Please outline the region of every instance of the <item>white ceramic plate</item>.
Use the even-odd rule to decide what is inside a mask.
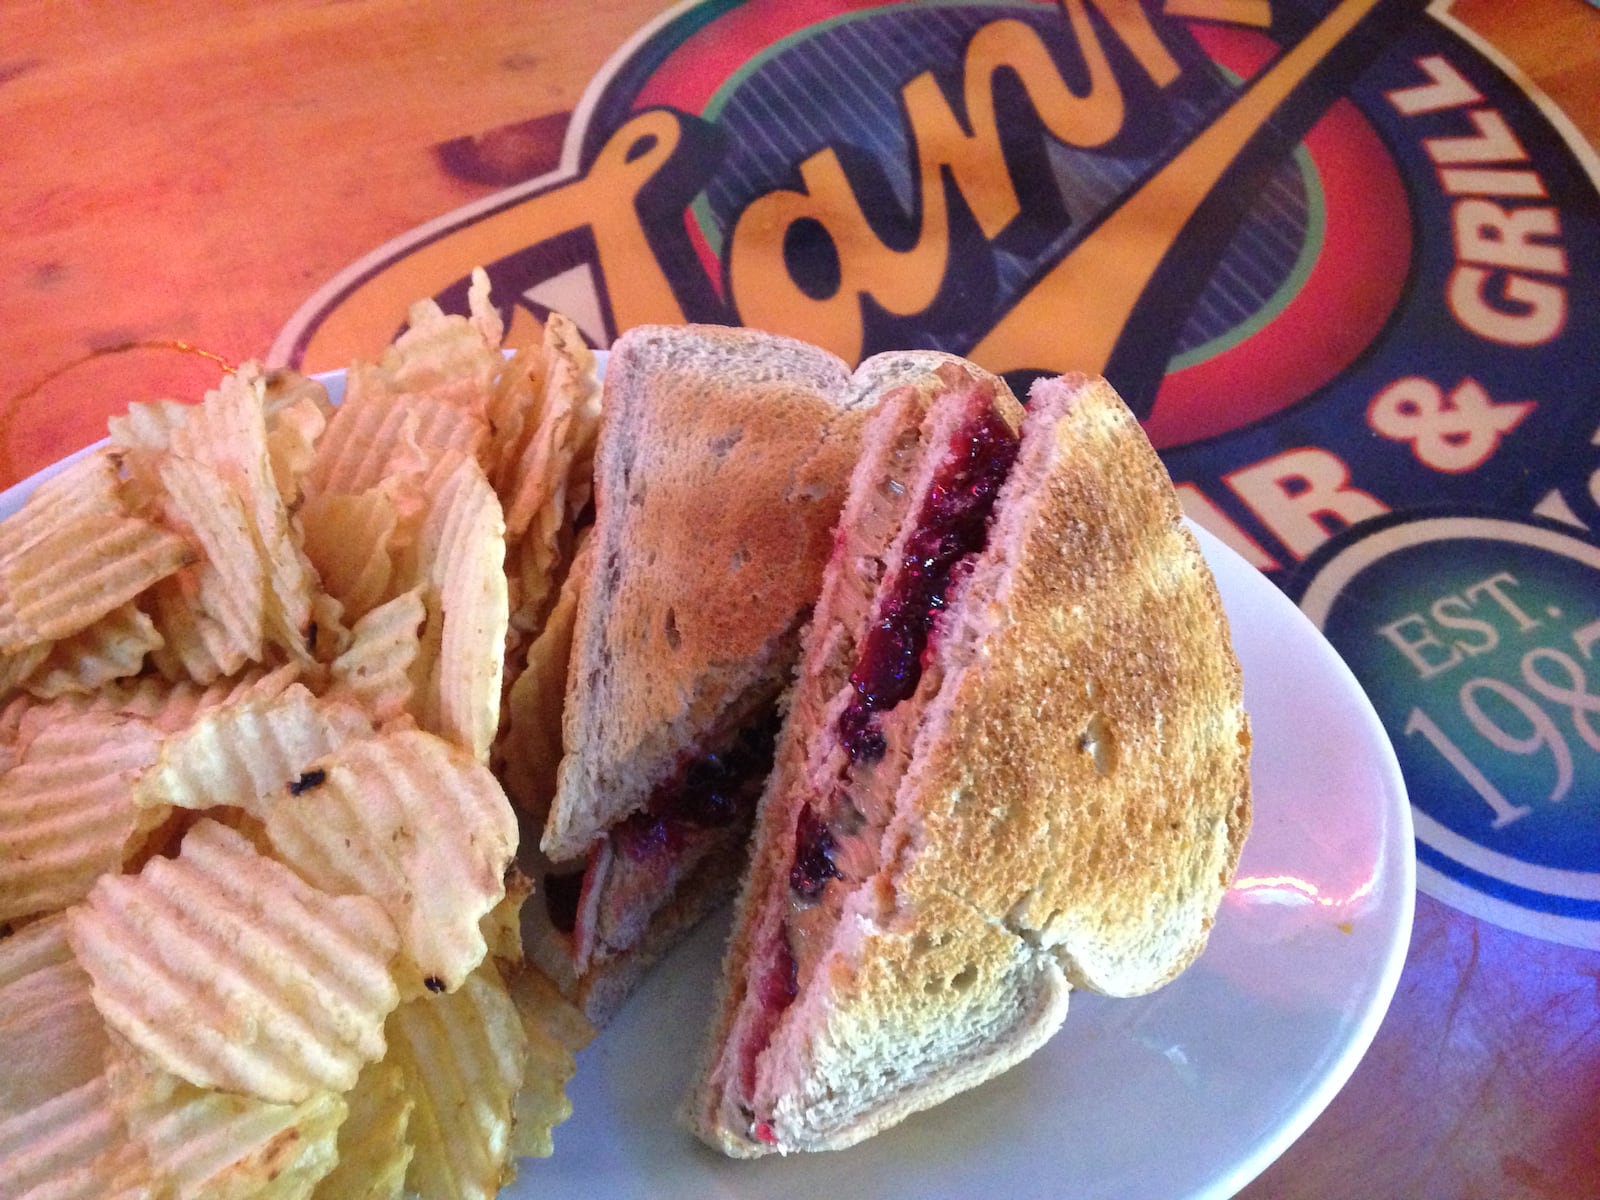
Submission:
[[[1278,590],[1218,541],[1197,530],[1230,617],[1254,731],[1255,825],[1204,956],[1176,981],[1152,996],[1126,1001],[1076,994],[1063,1029],[1044,1050],[1009,1073],[846,1152],[743,1163],[726,1160],[693,1142],[673,1120],[698,1056],[726,923],[714,920],[664,963],[599,1039],[584,1053],[569,1091],[575,1115],[556,1131],[556,1156],[526,1163],[508,1198],[801,1198],[916,1197],[920,1200],[1055,1197],[1169,1200],[1229,1196],[1258,1174],[1308,1126],[1348,1078],[1373,1037],[1395,988],[1408,944],[1414,897],[1413,837],[1406,794],[1391,747],[1358,683],[1318,632]],[[0,495],[0,518],[14,511],[41,476]]]
[[[1176,981],[1149,997],[1122,1001],[1075,993],[1063,1028],[1045,1049],[1005,1075],[844,1153],[731,1162],[689,1140],[672,1116],[693,1074],[726,925],[714,921],[666,962],[583,1056],[569,1090],[575,1115],[556,1131],[556,1155],[527,1164],[510,1198],[670,1197],[999,1199],[1054,1197],[1169,1200],[1232,1196],[1308,1127],[1348,1078],[1370,1043],[1393,994],[1408,945],[1414,899],[1414,857],[1409,807],[1394,752],[1358,683],[1320,634],[1276,588],[1213,537],[1197,531],[1230,617],[1254,733],[1254,827],[1204,955]]]

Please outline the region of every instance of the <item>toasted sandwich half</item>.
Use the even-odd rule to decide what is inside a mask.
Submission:
[[[1004,1070],[1039,1048],[1062,1023],[1072,986],[1125,997],[1168,982],[1201,952],[1250,823],[1247,726],[1238,667],[1214,581],[1181,517],[1172,483],[1130,412],[1103,380],[1071,376],[1035,383],[1026,415],[1002,381],[948,359],[933,363],[938,385],[891,389],[870,421],[814,616],[773,772],[759,809],[703,1072],[684,1114],[700,1138],[734,1157],[845,1147]]]
[[[816,598],[866,415],[895,360],[854,375],[836,356],[807,344],[746,329],[688,326],[636,328],[616,340],[608,363],[595,465],[596,519],[577,591],[556,791],[542,832],[544,919],[529,922],[530,953],[600,1024],[610,1017],[652,961],[738,886],[755,800],[770,769],[780,698],[792,681],[801,634]]]

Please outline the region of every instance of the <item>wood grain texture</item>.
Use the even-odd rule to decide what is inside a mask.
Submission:
[[[170,350],[106,351],[130,343],[179,339],[236,361],[263,353],[292,312],[329,276],[389,239],[500,186],[466,181],[444,168],[438,146],[569,109],[597,68],[660,7],[650,3],[477,3],[461,6],[376,0],[342,3],[65,4],[34,0],[0,7],[0,315],[0,483],[8,484],[104,433],[104,417],[134,399],[194,395],[217,375],[215,364]],[[20,393],[69,365],[98,354],[24,398]]]
[[[1600,1196],[1600,955],[1515,934],[1419,894],[1409,955],[1394,1002],[1370,1050],[1347,1085],[1301,1139],[1244,1191],[1241,1200],[1317,1200],[1391,1197],[1409,1200],[1572,1200]]]
[[[132,400],[195,395],[216,377],[216,363],[158,344],[181,340],[235,362],[263,353],[286,320],[323,281],[385,241],[502,186],[505,178],[447,169],[440,147],[517,128],[550,136],[602,62],[664,6],[644,0],[485,0],[461,7],[388,0],[136,4],[12,0],[0,8],[0,329],[0,487],[101,436],[105,418]],[[1600,17],[1580,0],[1462,0],[1455,11],[1523,65],[1594,141],[1600,141],[1600,73],[1593,69]]]

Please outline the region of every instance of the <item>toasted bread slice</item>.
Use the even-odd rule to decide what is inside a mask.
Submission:
[[[1238,669],[1215,584],[1180,516],[1172,484],[1131,414],[1104,381],[1070,377],[1036,383],[1017,439],[1018,407],[1001,382],[974,368],[944,365],[937,395],[905,388],[885,398],[867,431],[769,783],[761,802],[703,1073],[684,1115],[707,1143],[733,1156],[845,1147],[1019,1062],[1060,1026],[1073,985],[1121,996],[1146,992],[1171,979],[1200,953],[1249,826],[1248,733]],[[993,484],[961,466],[962,461],[1014,457],[991,512],[954,552],[939,537],[952,496]],[[926,606],[922,645],[901,645],[916,606]]]
[[[792,680],[801,631],[813,605],[874,389],[826,350],[744,328],[640,327],[620,337],[611,351],[595,466],[596,516],[590,556],[578,588],[556,790],[540,840],[551,919],[530,929],[534,955],[599,1024],[609,1017],[650,963],[736,888],[756,797],[770,767],[778,699]]]
[[[596,513],[594,556],[578,610],[563,723],[564,756],[541,847],[554,861],[576,860],[614,824],[643,807],[656,786],[679,769],[685,749],[700,746],[717,726],[734,726],[781,691],[796,653],[799,629],[814,599],[856,449],[860,423],[844,362],[818,348],[748,329],[692,326],[637,328],[617,339],[607,367],[601,432],[595,459]]]

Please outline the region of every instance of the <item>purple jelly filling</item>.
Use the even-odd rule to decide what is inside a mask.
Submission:
[[[751,812],[766,775],[770,773],[779,721],[775,713],[740,730],[732,745],[720,754],[707,754],[689,762],[677,777],[657,787],[641,810],[622,821],[611,833],[617,848],[639,859],[665,849],[672,852],[680,845],[683,833],[689,828],[707,829],[728,826]]]
[[[876,716],[912,695],[917,687],[936,615],[943,609],[962,562],[983,548],[996,497],[1015,461],[1020,445],[1018,435],[991,406],[967,420],[955,437],[918,515],[897,575],[859,649],[851,681],[856,696],[841,714],[836,728],[853,764],[881,760],[887,747]],[[751,974],[758,1011],[740,1047],[741,1080],[747,1095],[753,1090],[757,1060],[798,991],[798,965],[786,922],[780,924],[755,961],[762,966]],[[836,862],[835,827],[807,802],[799,811],[788,881],[793,902],[808,906],[820,899],[830,880],[844,878]],[[775,1139],[770,1122],[752,1118],[752,1136],[767,1141]]]
[[[983,547],[994,501],[1015,460],[1020,443],[1016,432],[991,408],[964,425],[952,441],[950,457],[941,466],[917,518],[915,531],[907,541],[901,568],[861,646],[851,680],[857,696],[839,717],[838,733],[852,761],[874,762],[882,758],[887,746],[872,714],[889,710],[916,690],[935,617],[944,607],[958,562]]]
[[[754,1090],[756,1065],[760,1052],[770,1041],[780,1018],[798,995],[798,965],[785,933],[781,928],[760,960],[766,965],[754,979],[754,988],[758,1009],[757,1020],[741,1045],[740,1072],[741,1083],[746,1096]]]
[[[796,896],[806,900],[817,900],[830,879],[842,877],[834,861],[835,846],[831,830],[816,814],[809,803],[802,807],[797,822],[794,857],[790,872],[790,885]]]
[[[749,818],[766,775],[770,773],[779,721],[775,712],[741,729],[732,744],[723,752],[703,755],[688,762],[677,777],[658,786],[641,809],[623,820],[608,833],[614,849],[635,862],[647,862],[660,856],[680,853],[689,830],[728,827]],[[547,910],[555,927],[569,934],[574,930],[587,871],[572,874],[547,876],[544,891]]]

